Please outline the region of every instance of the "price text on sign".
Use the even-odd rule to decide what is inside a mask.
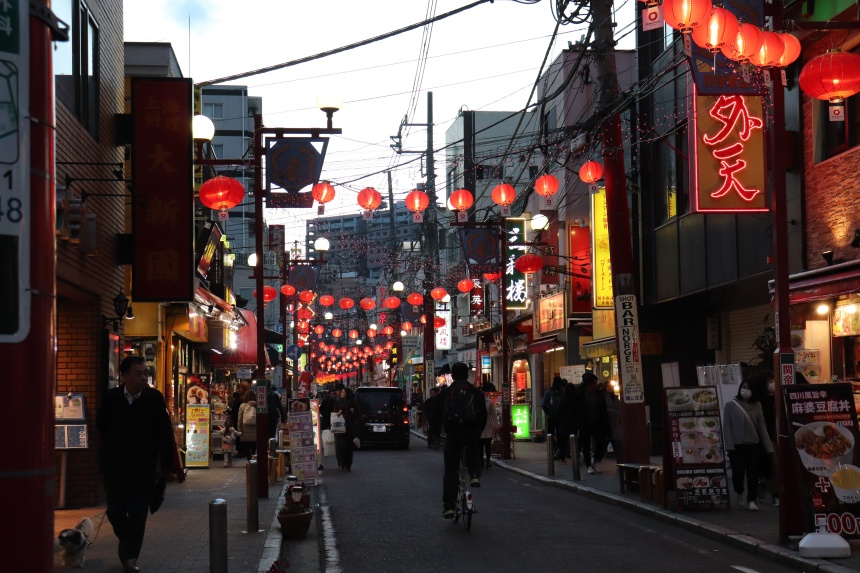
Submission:
[[[619,367],[621,378],[623,399],[627,403],[639,403],[644,402],[644,386],[641,370],[641,347],[639,338],[637,304],[635,295],[620,295],[615,298],[616,323],[618,330],[619,352]]]

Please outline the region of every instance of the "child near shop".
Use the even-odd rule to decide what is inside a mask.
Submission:
[[[224,453],[224,467],[226,468],[233,467],[232,462],[232,456],[236,446],[235,445],[241,434],[233,426],[229,417],[225,422],[223,430],[222,446],[222,450]]]

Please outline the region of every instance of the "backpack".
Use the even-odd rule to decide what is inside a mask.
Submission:
[[[560,403],[562,398],[561,393],[551,392],[550,399],[548,409],[548,415],[552,417],[557,417]]]
[[[463,429],[475,426],[478,417],[477,408],[475,404],[475,395],[471,388],[465,383],[455,383],[450,387],[449,392],[442,410],[442,420],[446,429]]]
[[[243,412],[242,422],[243,426],[256,425],[256,405],[248,405]]]

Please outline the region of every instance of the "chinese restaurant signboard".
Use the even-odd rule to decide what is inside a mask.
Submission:
[[[483,278],[472,279],[474,284],[469,294],[469,316],[479,316],[485,314],[485,294]]]
[[[820,526],[825,526],[828,532],[850,537],[860,537],[860,462],[856,448],[858,439],[857,418],[850,384],[830,384],[794,385],[783,386],[785,408],[794,446],[793,454],[800,466],[803,481],[812,509],[812,531],[820,531]]]
[[[191,120],[192,114],[192,84],[190,79],[172,78],[136,78],[132,78],[132,113],[134,130],[133,159],[133,196],[132,225],[134,240],[134,271],[132,275],[132,298],[136,301],[192,301],[195,268],[193,240],[193,174]]]
[[[699,212],[759,212],[768,210],[765,189],[764,120],[762,97],[737,95],[704,96],[696,95],[694,112],[695,132],[694,209]]]
[[[593,247],[592,274],[594,299],[593,303],[594,309],[614,308],[608,225],[608,215],[605,188],[601,187],[598,192],[591,195],[592,201],[592,221]]]
[[[679,504],[686,507],[710,507],[729,503],[729,494],[724,449],[716,387],[711,385],[692,388],[668,388],[664,389],[674,484]]]
[[[525,310],[527,306],[527,278],[525,274],[517,270],[514,265],[516,259],[527,253],[526,222],[524,218],[509,218],[505,219],[504,265],[504,274],[501,280],[505,280],[505,292],[508,310]]]

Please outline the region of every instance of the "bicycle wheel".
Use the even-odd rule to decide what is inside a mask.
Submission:
[[[461,509],[462,516],[463,522],[463,526],[466,531],[470,531],[472,516],[472,510],[468,508],[466,496],[466,492],[462,492],[460,498],[459,505]]]
[[[462,507],[460,503],[458,502],[455,506],[455,512],[453,520],[453,524],[457,524],[463,512],[462,511]],[[458,490],[458,498],[461,497],[461,491],[463,490]]]

